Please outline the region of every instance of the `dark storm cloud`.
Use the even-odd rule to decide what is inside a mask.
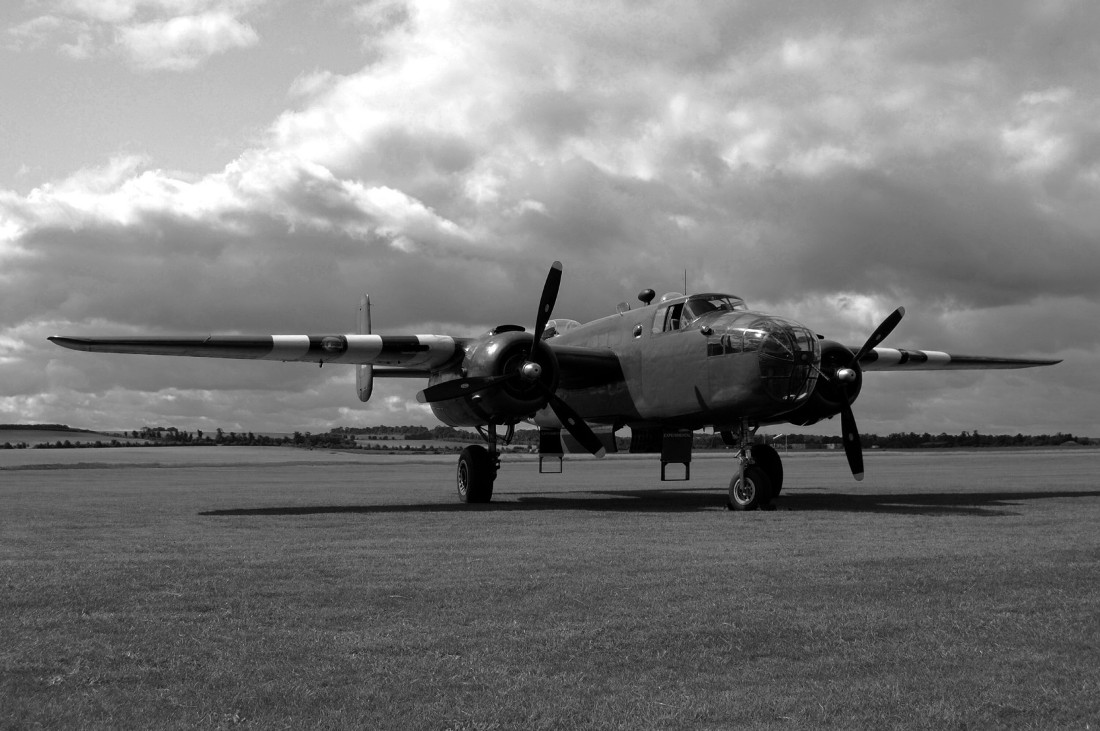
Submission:
[[[988,307],[1027,302],[1051,293],[1066,296],[1097,297],[1094,275],[1100,270],[1100,251],[1093,234],[1075,228],[1039,208],[1035,201],[1017,186],[943,175],[936,182],[870,172],[846,173],[775,194],[782,201],[789,239],[785,246],[804,266],[783,273],[808,292],[848,289],[873,293],[896,293],[933,302],[949,302],[966,307]]]

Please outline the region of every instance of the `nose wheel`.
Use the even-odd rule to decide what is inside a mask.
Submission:
[[[772,495],[772,487],[766,473],[759,467],[755,465],[747,465],[732,477],[729,489],[729,500],[726,508],[732,510],[747,511],[764,507],[771,503]]]

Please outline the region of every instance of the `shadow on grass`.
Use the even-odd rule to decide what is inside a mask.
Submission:
[[[1066,498],[1100,498],[1100,491],[1070,490],[1040,491],[956,492],[877,494],[844,494],[836,493],[792,494],[781,499],[779,508],[795,511],[817,511],[911,515],[949,515],[998,516],[1017,515],[1021,511],[1008,508],[1020,508],[1027,501]]]
[[[342,514],[452,513],[474,511],[509,512],[514,511],[565,510],[608,512],[685,512],[720,509],[726,506],[726,493],[716,490],[678,489],[652,489],[647,490],[595,491],[591,490],[535,494],[497,493],[497,501],[483,505],[470,505],[454,502],[349,506],[297,506],[226,509],[201,512],[202,516],[294,516],[324,514]],[[784,494],[776,500],[773,510],[799,512],[822,511],[828,512],[944,516],[1004,516],[1020,514],[1016,508],[1031,500],[1100,497],[1100,491],[1004,491],[1000,492],[883,494],[801,493]]]

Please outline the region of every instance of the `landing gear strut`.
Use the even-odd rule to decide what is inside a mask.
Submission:
[[[456,483],[459,499],[466,503],[489,503],[492,497],[495,479],[500,466],[496,428],[496,424],[489,424],[485,430],[478,426],[478,432],[486,440],[487,448],[479,445],[474,445],[464,448],[460,455],[457,470],[457,479]],[[502,443],[509,444],[514,434],[514,426],[509,426]]]
[[[746,511],[769,507],[772,501],[781,489],[783,476],[781,461],[777,452],[769,445],[755,445],[751,443],[758,427],[751,426],[747,421],[742,423],[740,431],[736,434],[736,442],[738,446],[738,470],[730,480],[727,509]]]

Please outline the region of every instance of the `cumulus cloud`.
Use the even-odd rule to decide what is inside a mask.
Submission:
[[[257,44],[259,37],[254,29],[225,12],[209,12],[199,15],[179,16],[162,21],[137,24],[120,29],[117,36],[118,44],[134,64],[145,69],[178,71],[194,68],[207,58],[235,48],[244,48]]]
[[[55,0],[33,6],[44,13],[6,29],[2,43],[11,50],[27,50],[51,45],[64,55],[77,60],[106,56],[121,56],[137,69],[149,71],[183,71],[194,69],[211,57],[231,50],[252,47],[260,41],[255,28],[242,18],[264,0],[244,0],[222,4],[203,0]]]
[[[457,3],[371,3],[358,6],[371,61],[348,74],[307,65],[289,91],[292,104],[254,145],[213,175],[166,171],[141,157],[122,157],[23,194],[0,193],[0,261],[9,272],[0,300],[0,342],[25,343],[30,321],[137,330],[349,330],[358,291],[370,289],[381,329],[428,329],[443,319],[464,335],[503,321],[527,322],[549,261],[562,258],[567,270],[557,314],[585,320],[606,314],[643,287],[678,291],[686,268],[693,289],[739,292],[760,308],[784,311],[827,334],[856,344],[898,303],[909,308],[896,344],[979,353],[1098,357],[1096,272],[1100,271],[1097,83],[1082,60],[1095,57],[1096,12],[1087,4],[902,2],[796,3],[786,11],[727,3],[522,4],[486,1]],[[118,1],[94,12],[73,1],[66,16],[119,27],[116,49],[148,68],[180,68],[257,40],[242,11],[220,11],[199,1],[156,5]],[[144,363],[114,359],[82,381],[66,368],[54,372],[73,396],[94,391],[116,398],[138,381],[164,410],[169,395],[198,413],[210,383],[234,384],[254,364],[162,365],[152,376]],[[934,379],[892,379],[886,395],[865,395],[868,429],[899,424],[906,410],[930,420]],[[350,393],[349,376],[274,368],[262,373],[271,388],[310,389],[327,408]],[[989,394],[1003,400],[1006,380],[956,375],[950,419]],[[1084,378],[1079,371],[1016,374],[1011,384],[1059,400]],[[284,402],[267,408],[234,385],[241,412],[287,421]],[[1077,428],[1094,427],[1095,404],[1063,404]],[[413,391],[387,383],[388,395],[405,404]],[[54,363],[63,358],[35,345],[25,347]],[[1063,389],[1038,386],[1040,379],[1065,378]],[[1011,405],[988,419],[1011,424]]]
[[[35,49],[44,44],[49,37],[59,31],[65,23],[63,19],[55,16],[38,16],[6,28],[2,37],[2,47],[10,50],[19,51]]]

